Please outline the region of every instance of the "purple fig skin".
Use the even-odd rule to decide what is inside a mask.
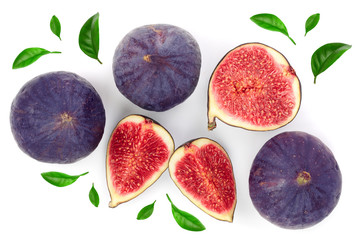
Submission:
[[[142,108],[147,110],[161,112],[172,108],[186,100],[194,91],[199,79],[201,63],[201,55],[199,45],[190,33],[176,26],[163,24],[141,26],[128,33],[122,40],[117,47],[113,59],[113,74],[116,85],[120,92],[133,103]]]
[[[47,73],[37,76],[25,84],[12,102],[10,117],[11,128],[15,139],[21,149],[27,154],[33,158],[42,162],[53,163],[72,163],[81,159],[90,154],[98,145],[103,135],[105,123],[105,111],[100,97],[93,86],[85,79],[73,73],[61,71]]]
[[[261,216],[274,224],[283,228],[294,229],[308,228],[318,223],[330,214],[337,204],[341,193],[342,178],[339,167],[330,149],[317,138],[309,134],[302,132],[284,132],[274,137],[265,143],[256,156],[252,165],[249,178],[249,184],[250,196],[255,207]]]

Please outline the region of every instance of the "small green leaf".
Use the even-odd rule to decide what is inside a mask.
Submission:
[[[171,204],[173,217],[180,227],[190,231],[202,231],[206,229],[204,225],[194,216],[188,213],[177,208],[173,203],[170,198],[168,194],[166,194],[167,197]]]
[[[272,31],[280,32],[286,36],[296,45],[295,41],[289,36],[287,29],[284,23],[276,16],[272,14],[264,13],[262,14],[258,14],[251,17],[250,20],[252,21],[259,26],[265,29]]]
[[[146,206],[140,210],[137,216],[137,220],[143,220],[149,218],[152,214],[154,210],[154,206],[156,201],[156,199],[153,203]]]
[[[339,58],[348,50],[351,48],[351,45],[346,44],[342,43],[329,43],[322,46],[316,50],[313,54],[311,58],[311,66],[314,77],[314,83],[315,85],[316,81],[317,76],[326,70]]]
[[[99,47],[99,13],[97,13],[88,19],[82,27],[80,31],[79,38],[79,45],[81,50],[88,56],[92,58],[97,60],[101,65],[103,63],[98,59]]]
[[[94,183],[93,183],[89,193],[89,199],[92,204],[96,207],[100,206],[99,205],[99,197],[98,193],[94,187]]]
[[[316,14],[314,14],[310,16],[307,20],[305,24],[305,37],[306,35],[306,34],[314,28],[315,28],[318,23],[320,19],[320,14],[318,13]]]
[[[88,174],[88,172],[78,175],[69,175],[64,173],[52,171],[51,172],[47,172],[41,173],[41,176],[48,182],[53,185],[58,187],[62,187],[67,186],[73,183],[81,176]]]
[[[33,63],[37,60],[42,56],[52,53],[60,53],[62,52],[54,51],[51,52],[45,49],[41,48],[34,47],[32,48],[27,48],[22,51],[16,58],[13,63],[12,69],[16,69],[25,67]]]
[[[51,19],[50,24],[50,28],[53,33],[61,40],[60,33],[61,35],[61,25],[59,20],[54,14],[53,17]]]

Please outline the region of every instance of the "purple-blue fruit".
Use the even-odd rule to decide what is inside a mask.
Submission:
[[[341,173],[337,163],[332,153],[328,147],[317,138],[304,132],[284,132],[274,137],[265,143],[256,156],[251,168],[249,180],[249,184],[250,196],[255,207],[262,217],[283,228],[298,229],[310,227],[321,221],[330,214],[337,204],[340,196],[342,182]]]
[[[85,79],[73,73],[61,71],[43,74],[36,77],[25,84],[12,102],[10,117],[12,133],[20,148],[31,157],[42,162],[55,163],[72,163],[90,154],[98,145],[103,135],[105,123],[105,111],[100,97],[93,86]]]
[[[199,45],[190,33],[176,26],[163,24],[156,24],[138,27],[127,34],[122,40],[116,48],[113,60],[113,72],[116,85],[120,92],[133,103],[144,109],[154,111],[165,111],[172,108],[186,100],[193,92],[197,85],[200,73],[201,61],[201,56]]]

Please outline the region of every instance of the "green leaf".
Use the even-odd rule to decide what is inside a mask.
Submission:
[[[166,194],[167,197],[171,204],[173,217],[180,227],[190,231],[202,231],[206,229],[204,225],[194,216],[188,213],[177,208],[173,203],[170,198],[168,194]]]
[[[154,208],[154,206],[156,201],[156,199],[153,203],[146,206],[140,210],[137,216],[137,220],[143,220],[148,218],[152,215]]]
[[[53,33],[61,40],[60,33],[61,35],[61,25],[59,20],[54,14],[53,17],[51,19],[50,24],[50,28]]]
[[[100,206],[99,205],[99,197],[98,193],[94,187],[94,183],[93,182],[92,187],[89,192],[89,199],[92,204],[96,207]]]
[[[314,83],[316,83],[316,80],[317,76],[326,70],[339,58],[348,50],[351,48],[351,45],[346,44],[342,43],[329,43],[322,46],[316,50],[313,54],[311,58],[311,66],[314,77]]]
[[[32,48],[28,48],[23,50],[16,58],[13,63],[12,69],[16,69],[25,67],[32,64],[42,56],[52,53],[60,53],[62,52],[54,51],[51,52],[45,49],[41,48],[34,47]]]
[[[273,31],[279,32],[285,35],[296,45],[295,41],[289,36],[287,29],[284,23],[276,16],[272,14],[264,13],[262,14],[258,14],[251,17],[250,20],[252,21],[259,26],[263,28],[268,30]]]
[[[79,45],[81,50],[88,56],[92,58],[97,60],[101,65],[103,63],[98,59],[99,47],[99,13],[97,13],[88,19],[82,27],[80,31],[79,38]]]
[[[310,16],[307,20],[305,24],[305,37],[306,35],[306,34],[314,28],[315,28],[318,23],[320,19],[320,14],[318,13],[316,14],[314,14]]]
[[[53,185],[58,187],[62,187],[67,186],[73,183],[81,176],[88,174],[88,172],[78,175],[69,175],[64,173],[52,171],[51,172],[47,172],[41,173],[41,176],[48,182]]]

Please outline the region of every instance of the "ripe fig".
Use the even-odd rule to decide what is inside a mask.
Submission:
[[[236,188],[232,165],[229,157],[225,150],[216,142],[207,138],[198,138],[184,144],[175,151],[169,161],[169,172],[172,179],[184,195],[197,206],[202,210],[211,216],[217,219],[232,222],[236,203]]]
[[[107,183],[111,198],[109,207],[115,207],[121,203],[125,202],[134,198],[145,190],[158,179],[167,168],[169,159],[174,150],[174,142],[167,130],[150,118],[138,115],[129,115],[120,121],[115,128],[112,133],[108,143],[106,163],[106,169]]]
[[[340,196],[342,183],[341,172],[332,152],[321,140],[309,134],[302,132],[285,132],[275,136],[265,143],[256,156],[252,165],[249,178],[249,182],[250,196],[255,207],[262,217],[283,228],[296,229],[306,228],[317,224],[330,214],[337,204]]]
[[[60,71],[58,72],[51,72],[40,75],[27,82],[21,89],[15,98],[12,103],[10,117],[12,133],[19,146],[26,154],[39,161],[51,163],[72,163],[90,154],[98,145],[103,135],[105,123],[105,112],[101,98],[95,89],[88,81],[73,73]]]
[[[248,43],[239,46],[228,52],[219,63],[213,72],[209,83],[208,94],[208,127],[210,131],[216,127],[215,117],[230,125],[251,130],[263,131],[276,129],[289,123],[296,115],[300,106],[301,98],[301,89],[299,80],[295,72],[283,55],[271,47],[258,43]]]
[[[113,60],[113,72],[116,85],[120,92],[133,103],[144,109],[154,111],[165,111],[172,108],[186,100],[193,92],[197,85],[200,73],[201,61],[201,55],[199,45],[190,33],[176,26],[163,24],[141,26],[128,33],[122,40],[116,48]]]

